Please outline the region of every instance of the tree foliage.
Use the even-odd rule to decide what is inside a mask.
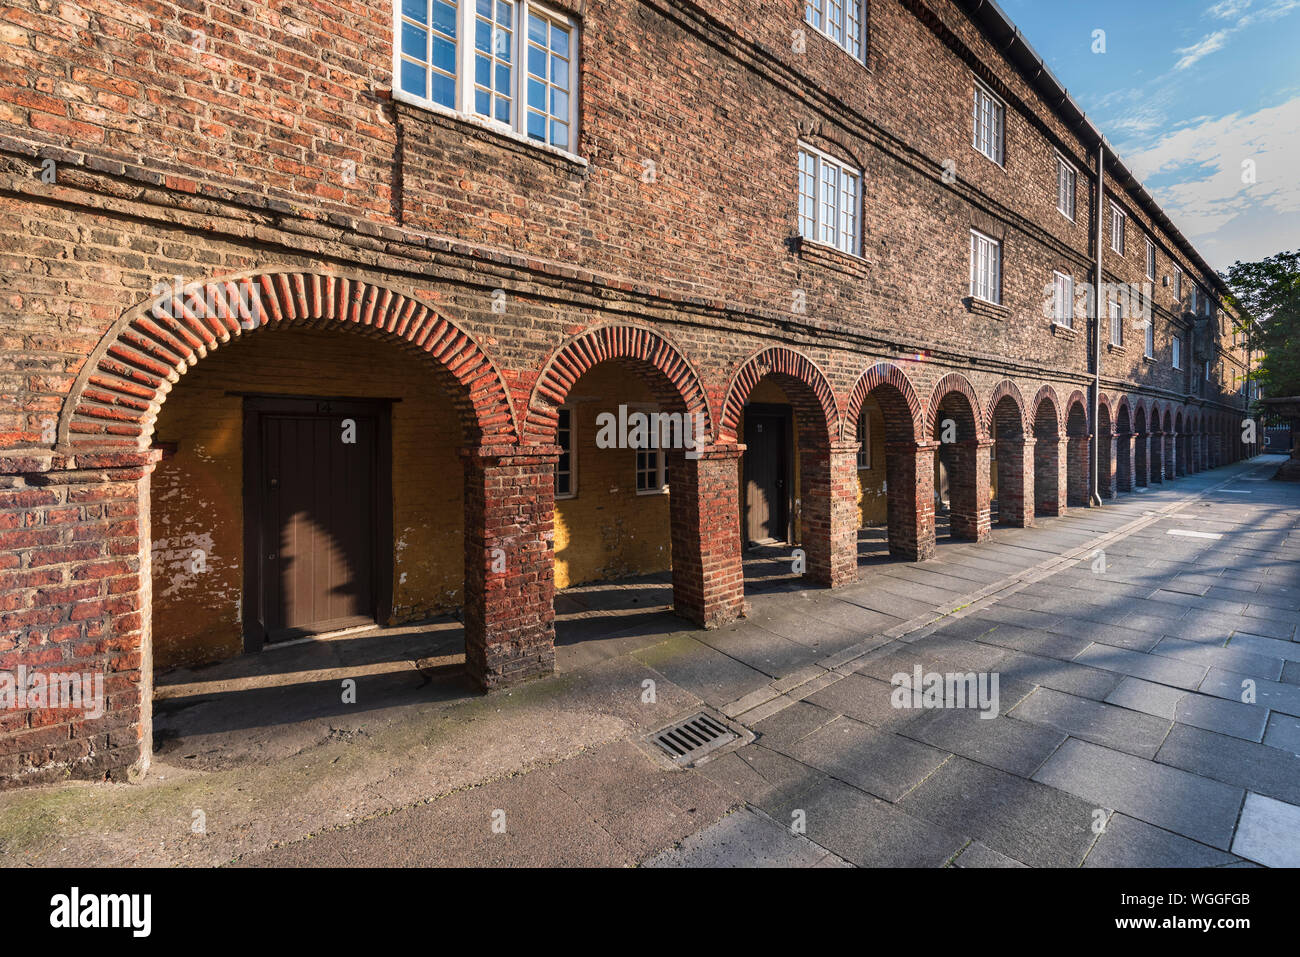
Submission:
[[[1300,250],[1281,253],[1257,262],[1236,262],[1224,277],[1232,292],[1230,301],[1240,316],[1254,318],[1258,324],[1253,329],[1246,325],[1251,349],[1262,354],[1259,370],[1253,375],[1259,382],[1266,396],[1278,397],[1300,395]]]

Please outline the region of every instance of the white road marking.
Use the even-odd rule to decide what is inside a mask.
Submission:
[[[1170,535],[1220,540],[1224,535],[1217,533],[1210,533],[1181,529],[1169,529],[1167,533]]]

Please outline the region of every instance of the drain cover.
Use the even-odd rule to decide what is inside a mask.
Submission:
[[[688,764],[723,745],[737,739],[740,735],[706,713],[701,712],[651,735],[651,741],[662,749],[678,764]]]

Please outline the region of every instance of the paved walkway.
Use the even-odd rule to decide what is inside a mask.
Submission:
[[[755,556],[749,618],[713,632],[696,631],[663,609],[663,579],[568,593],[559,601],[558,676],[488,699],[471,695],[456,674],[454,623],[406,630],[376,656],[375,634],[254,660],[277,679],[240,692],[236,665],[182,676],[168,684],[160,758],[144,783],[131,786],[72,785],[0,795],[0,863],[749,865],[848,866],[1300,866],[1300,539],[1294,538],[1300,487],[1266,481],[1278,458],[1203,473],[1025,529],[1000,529],[983,545],[941,542],[938,559],[918,566],[886,561],[878,532],[863,533],[862,582],[834,592],[803,589],[770,555]],[[678,769],[646,743],[645,734],[701,707],[731,719],[746,737],[690,770]],[[893,707],[891,678],[920,671],[997,676],[997,709]],[[339,705],[339,678],[358,674],[359,706]]]

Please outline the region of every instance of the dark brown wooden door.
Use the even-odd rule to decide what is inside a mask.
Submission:
[[[258,523],[248,534],[258,542],[256,578],[259,584],[260,627],[264,641],[277,641],[376,621],[379,586],[377,572],[379,447],[383,414],[376,404],[351,401],[268,400],[255,413],[257,446],[252,457],[256,473],[247,475],[249,497],[258,499],[246,519]]]
[[[745,442],[744,467],[746,514],[745,536],[750,543],[784,541],[787,537],[787,462],[787,420],[783,415],[761,413],[748,408],[745,415]]]

